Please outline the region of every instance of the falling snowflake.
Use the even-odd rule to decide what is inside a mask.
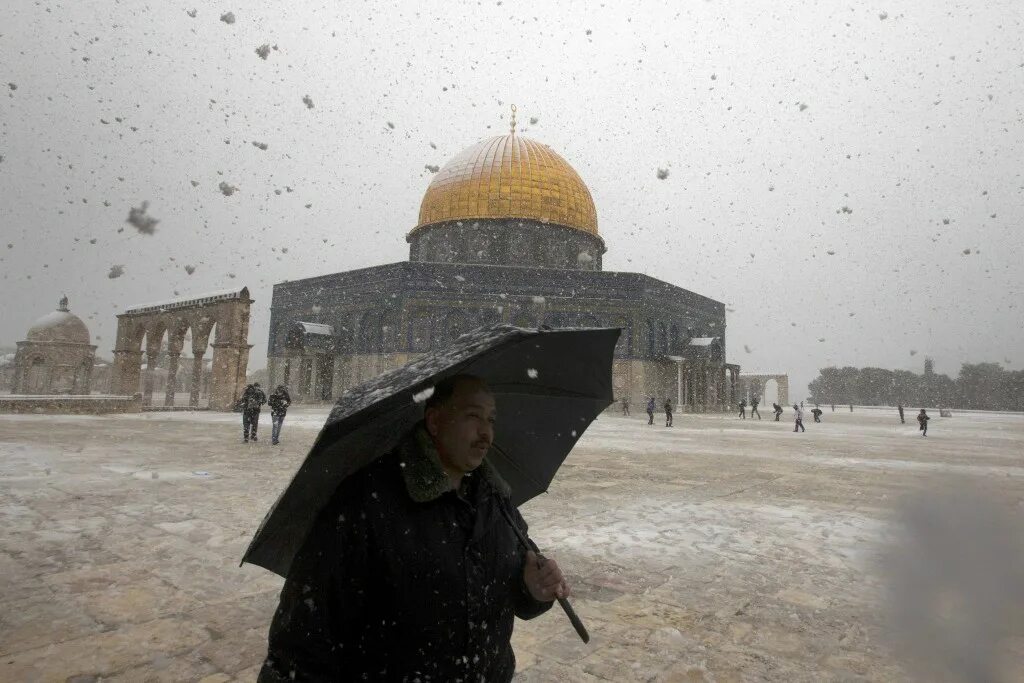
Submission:
[[[431,397],[434,393],[435,387],[431,386],[426,388],[421,391],[414,393],[412,397],[414,402],[418,404],[424,402]]]
[[[263,60],[267,60],[270,52],[270,44],[263,44],[255,49],[255,53]]]
[[[833,250],[827,250],[826,253],[831,256],[836,254],[837,253]]]
[[[962,254],[966,255],[970,255],[971,253],[971,249],[969,248],[965,248],[964,250],[963,248]]]
[[[389,121],[387,121],[386,124],[388,127],[388,128],[393,130],[395,129],[395,125],[393,122]]]
[[[437,173],[440,169],[441,168],[437,165],[426,164],[424,168],[432,173]]]
[[[231,24],[235,23],[235,15],[230,11],[221,15],[220,18],[221,21],[227,24]]]
[[[18,86],[14,83],[9,81],[8,85],[9,89],[13,91],[17,90]]]
[[[880,20],[885,21],[888,17],[888,13],[884,11],[878,15]]]
[[[195,266],[189,265],[185,265],[184,268],[187,274],[190,275],[194,273],[196,269]]]
[[[196,9],[192,9],[185,12],[192,18],[195,18],[197,15],[197,11]]]
[[[744,344],[744,351],[749,354],[750,352],[751,354],[752,350],[748,345]]]
[[[533,368],[529,368],[528,370],[527,368],[527,376],[531,379],[537,379],[538,375],[539,374],[537,370]]]
[[[159,223],[159,220],[147,215],[148,201],[143,201],[140,207],[131,207],[129,215],[126,221],[137,229],[141,234],[150,235],[154,234],[155,230],[155,226]]]
[[[658,168],[656,174],[658,179],[663,180],[667,178],[669,174],[669,170],[666,168]]]
[[[124,266],[116,264],[111,266],[110,270],[107,277],[111,279],[115,279],[123,275],[124,271]]]
[[[231,196],[238,191],[238,188],[234,186],[229,184],[225,181],[221,181],[219,184],[219,189],[224,196]]]
[[[269,144],[261,142],[254,141],[253,140],[251,144],[261,150],[265,151],[268,149],[268,145]]]
[[[199,182],[194,180],[191,180],[190,182],[193,187],[197,187],[199,184]]]
[[[539,119],[538,117],[531,117],[529,120],[530,125],[535,125],[538,123]]]
[[[314,103],[310,96],[307,93],[302,99],[303,103],[305,104],[308,109],[314,108]]]

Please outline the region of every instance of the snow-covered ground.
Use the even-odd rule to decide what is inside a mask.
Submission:
[[[740,420],[733,416],[676,416],[675,427],[646,426],[646,417],[603,416],[587,431],[548,492],[522,508],[535,540],[567,570],[574,584],[575,604],[594,639],[584,646],[558,609],[518,627],[514,638],[522,680],[612,680],[737,681],[908,680],[911,674],[882,629],[885,579],[878,560],[894,532],[895,513],[908,498],[956,483],[960,490],[977,489],[1019,520],[1024,496],[1024,416],[980,413],[932,420],[927,440],[892,412],[838,409],[794,435],[791,422]],[[219,413],[151,413],[110,416],[0,416],[0,575],[0,680],[202,680],[253,680],[264,653],[265,635],[282,581],[264,570],[237,563],[253,531],[306,452],[328,412],[325,408],[298,408],[286,420],[283,446],[240,443],[239,415]],[[1024,680],[1024,638],[1003,641],[997,668],[1007,680]],[[265,413],[262,438],[270,437]]]

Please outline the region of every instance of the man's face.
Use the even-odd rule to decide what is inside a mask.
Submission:
[[[474,471],[480,465],[493,440],[496,411],[494,398],[483,383],[466,380],[459,383],[450,400],[440,407],[429,410],[426,416],[427,428],[438,444],[439,455],[445,468],[463,474]]]

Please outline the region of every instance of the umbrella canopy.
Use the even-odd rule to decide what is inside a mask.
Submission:
[[[512,502],[517,506],[546,490],[559,467],[592,420],[612,402],[612,359],[620,332],[619,328],[537,330],[498,325],[469,332],[444,349],[421,357],[346,392],[339,398],[301,467],[265,517],[242,559],[285,576],[315,519],[345,478],[395,447],[404,434],[423,417],[423,403],[439,380],[457,374],[473,374],[485,380],[496,398],[497,416],[494,439],[488,459],[511,487]]]

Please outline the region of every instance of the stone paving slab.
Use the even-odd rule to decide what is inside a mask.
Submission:
[[[581,643],[558,608],[515,629],[518,681],[910,681],[880,628],[881,583],[871,567],[897,501],[948,473],[972,477],[995,497],[1024,501],[1024,422],[1018,416],[938,423],[927,443],[881,416],[837,413],[795,438],[786,425],[709,416],[680,416],[675,429],[647,428],[644,419],[603,417],[587,432],[548,493],[522,508],[536,540],[562,563],[575,587],[574,605],[593,636],[590,645]],[[237,563],[262,517],[302,460],[326,411],[299,410],[280,447],[240,443],[233,415],[172,413],[98,417],[0,416],[0,621],[0,681],[254,681],[282,580],[257,567]],[[1024,680],[1024,637],[1006,644],[1005,680]]]

